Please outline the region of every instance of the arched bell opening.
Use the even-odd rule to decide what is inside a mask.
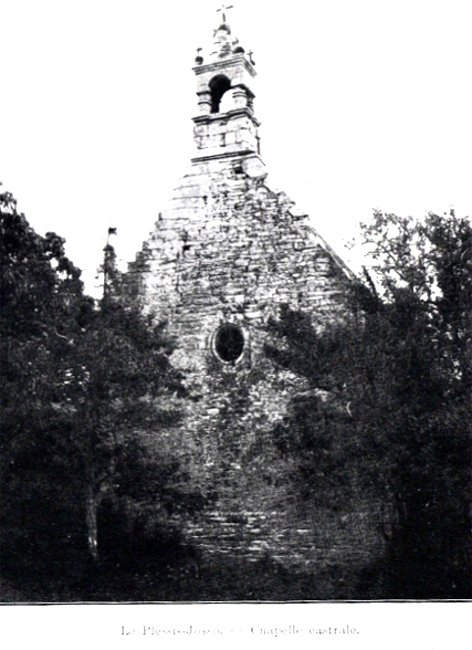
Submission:
[[[212,114],[220,112],[220,108],[221,100],[223,96],[231,87],[231,83],[229,79],[224,75],[218,75],[211,80],[209,84],[211,95],[211,112]]]

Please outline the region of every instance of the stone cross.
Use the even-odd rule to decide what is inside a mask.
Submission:
[[[224,3],[222,3],[221,8],[217,9],[217,12],[221,12],[222,13],[222,17],[223,23],[226,23],[226,14],[225,12],[234,7],[233,6],[233,5],[226,6]]]

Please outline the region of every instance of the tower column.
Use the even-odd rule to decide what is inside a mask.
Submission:
[[[235,108],[243,108],[247,107],[248,103],[247,98],[247,93],[244,87],[240,86],[235,86],[232,90],[233,103]]]
[[[210,91],[201,91],[197,93],[198,97],[198,106],[200,115],[209,115],[211,112],[212,100]]]

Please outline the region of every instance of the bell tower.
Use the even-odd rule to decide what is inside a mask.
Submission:
[[[231,7],[222,6],[222,22],[214,31],[213,49],[206,64],[199,52],[195,60],[196,65],[193,69],[196,75],[198,104],[198,115],[194,117],[194,137],[196,148],[196,155],[192,162],[214,158],[255,155],[260,155],[258,129],[260,124],[254,115],[254,95],[252,88],[256,73],[251,53],[247,54],[237,38],[232,37],[231,27],[226,20],[225,11]]]

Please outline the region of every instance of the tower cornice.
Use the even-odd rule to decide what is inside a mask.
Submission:
[[[256,127],[260,126],[260,122],[254,116],[251,109],[247,107],[243,107],[228,111],[224,113],[219,113],[200,115],[193,117],[192,119],[195,124],[205,124],[211,122],[218,122],[227,123],[230,119],[238,117],[248,117]]]
[[[249,159],[256,162],[259,170],[265,168],[265,164],[262,160],[260,156],[251,149],[243,149],[235,151],[220,153],[215,153],[194,157],[190,160],[192,164],[213,161],[223,161],[231,159],[238,159],[242,161]]]
[[[192,67],[196,75],[227,70],[228,68],[242,64],[245,70],[254,78],[257,73],[253,66],[244,54],[239,54],[217,61],[211,62],[207,64],[202,64]]]

